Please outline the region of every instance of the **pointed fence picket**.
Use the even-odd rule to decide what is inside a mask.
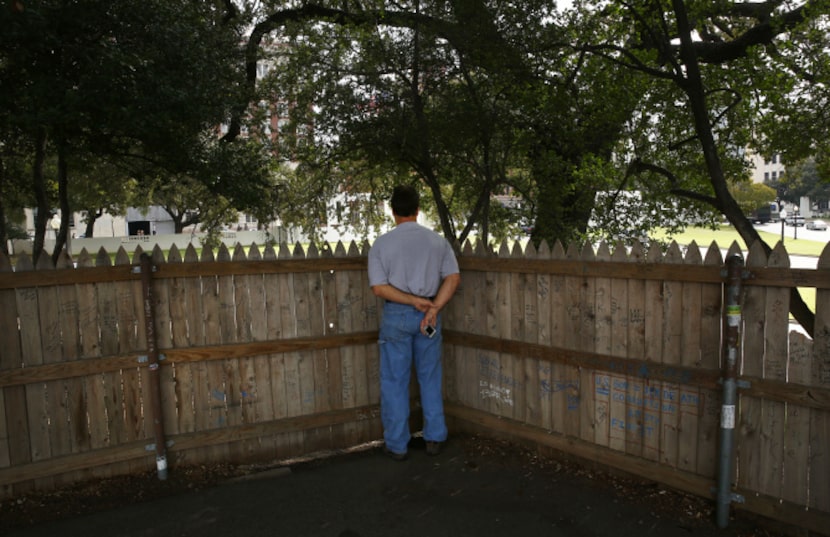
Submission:
[[[453,430],[492,431],[623,469],[708,498],[718,464],[724,256],[714,242],[707,249],[616,244],[551,245],[501,245],[494,250],[469,242],[458,248],[463,281],[443,315],[446,409]],[[161,363],[158,377],[172,466],[282,458],[355,445],[380,438],[377,330],[383,303],[370,291],[365,268],[369,244],[337,244],[333,248],[282,244],[205,250],[152,249],[152,308]],[[154,466],[152,417],[147,402],[151,379],[146,366],[147,339],[137,251],[82,253],[74,260],[62,255],[55,267],[45,254],[35,267],[30,257],[0,257],[0,498],[86,479],[147,470]],[[816,531],[830,526],[830,273],[830,246],[820,257],[817,270],[791,269],[782,244],[768,253],[758,243],[748,249],[742,295],[741,374],[735,448],[734,490],[747,498],[744,508]],[[792,331],[788,313],[791,288],[798,286],[816,288],[814,338]],[[725,256],[743,255],[734,243]]]

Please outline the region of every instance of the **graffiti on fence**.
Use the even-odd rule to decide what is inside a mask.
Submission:
[[[514,404],[512,389],[491,383],[484,380],[480,380],[479,385],[479,395],[482,400],[493,399],[512,407]]]
[[[642,380],[631,380],[624,378],[596,373],[594,377],[595,396],[599,399],[610,399],[610,404],[625,408],[625,413],[616,413],[610,420],[610,435],[616,438],[624,438],[627,432],[642,437],[651,437],[660,431],[662,420],[669,419],[675,420],[674,416],[681,413],[685,415],[699,415],[702,404],[703,395],[694,389],[683,389],[675,385],[660,383],[654,385],[644,384]]]
[[[497,399],[513,407],[513,392],[526,387],[526,383],[504,370],[499,360],[488,355],[479,355],[478,359],[479,375],[479,394],[482,400],[487,399]],[[566,397],[567,411],[577,411],[579,404],[580,382],[578,377],[571,379],[549,379],[541,378],[535,391],[542,400],[556,393],[564,392]],[[550,375],[552,371],[550,364],[540,363],[538,367],[538,374],[546,376]]]

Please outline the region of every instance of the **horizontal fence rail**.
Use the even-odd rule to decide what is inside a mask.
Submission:
[[[461,286],[445,311],[445,402],[453,427],[508,435],[618,468],[703,497],[713,497],[718,460],[724,311],[724,257],[715,242],[703,253],[694,243],[686,249],[615,245],[548,247],[502,245],[497,253],[467,244],[460,248]],[[151,282],[163,430],[173,472],[178,465],[285,458],[380,439],[377,339],[380,304],[367,285],[366,244],[328,248],[237,246],[231,250],[153,249]],[[151,390],[138,249],[130,256],[125,250],[62,257],[55,266],[42,254],[36,267],[25,254],[15,261],[0,257],[0,498],[84,480],[153,469],[156,437],[148,397]],[[758,244],[747,251],[741,297],[742,317],[734,473],[729,487],[746,503],[736,506],[823,534],[830,528],[830,270],[830,248],[826,248],[815,269],[792,269],[781,243],[768,256]],[[810,288],[816,292],[814,338],[793,330],[788,313],[792,288]],[[726,255],[741,254],[735,243]]]

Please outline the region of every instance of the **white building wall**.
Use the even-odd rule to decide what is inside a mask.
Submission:
[[[773,181],[779,180],[786,172],[786,167],[781,161],[780,155],[774,155],[769,161],[759,155],[754,154],[750,156],[753,168],[752,177],[752,182],[763,184]]]

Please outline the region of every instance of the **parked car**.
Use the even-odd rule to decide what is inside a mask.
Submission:
[[[791,226],[797,227],[801,227],[805,226],[805,218],[802,216],[788,216],[786,219],[786,225]]]
[[[827,230],[827,223],[821,220],[812,220],[806,223],[806,229],[811,230],[819,230],[823,231]]]

